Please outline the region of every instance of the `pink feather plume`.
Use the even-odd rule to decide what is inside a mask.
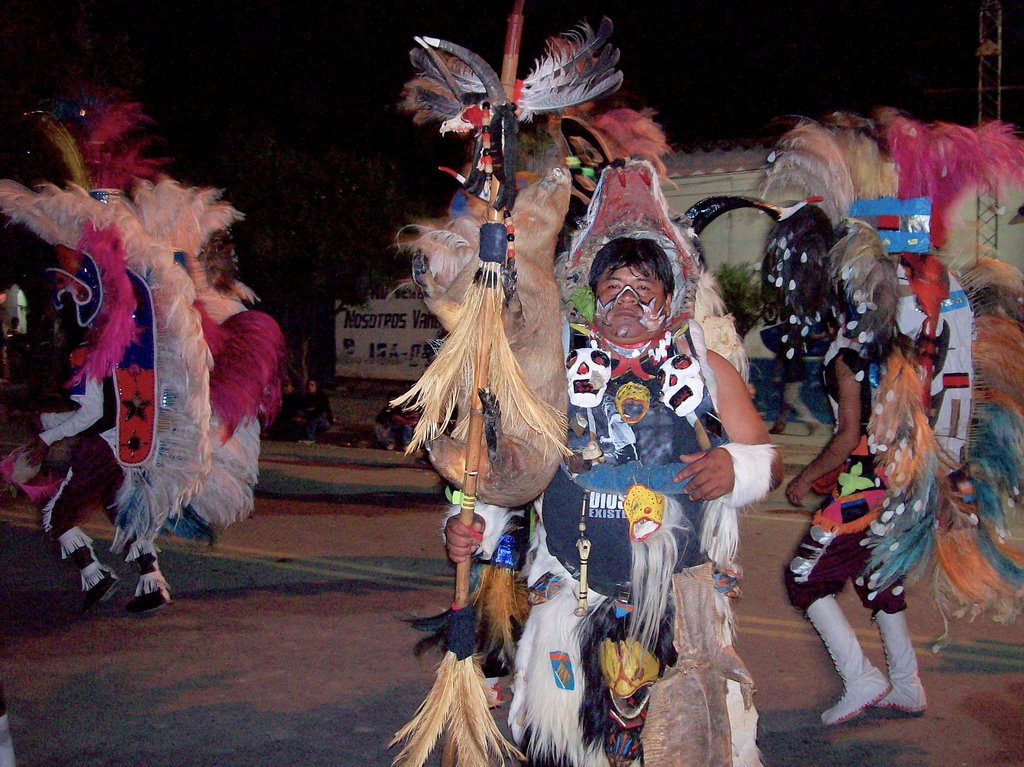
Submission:
[[[900,198],[928,196],[932,199],[931,240],[936,247],[941,247],[954,224],[957,206],[966,194],[977,191],[996,192],[1007,185],[1020,186],[1024,183],[1024,142],[1007,123],[993,122],[977,129],[941,122],[929,125],[902,117],[895,117],[888,126],[888,140],[890,153],[898,168]]]
[[[671,149],[663,129],[653,118],[655,113],[649,109],[638,111],[628,108],[615,108],[602,113],[593,119],[593,126],[603,134],[614,157],[627,157],[638,156],[651,162],[660,176],[668,175],[661,158],[670,153]]]
[[[89,351],[85,363],[72,380],[72,385],[86,378],[102,379],[111,375],[132,340],[135,326],[132,315],[137,305],[135,294],[126,272],[126,254],[117,228],[113,225],[97,230],[89,221],[76,249],[93,257],[100,270],[103,290],[103,301],[100,313],[89,329],[86,341]]]
[[[143,113],[141,104],[130,102],[109,102],[91,106],[85,116],[85,135],[80,142],[83,158],[89,171],[94,188],[130,189],[137,178],[156,182],[161,170],[170,162],[169,158],[146,156],[155,143],[155,136],[148,131],[154,121]]]
[[[219,325],[197,304],[203,319],[203,333],[215,361],[210,380],[211,407],[230,436],[245,417],[259,417],[263,427],[269,426],[276,417],[281,405],[281,384],[285,366],[285,346],[283,336],[275,320],[266,314],[255,310],[243,311],[231,316]]]
[[[39,465],[31,463],[29,456],[31,449],[31,445],[25,445],[17,448],[0,461],[0,478],[16,487],[25,493],[31,503],[35,505],[41,505],[50,499],[56,492],[62,482],[62,478],[48,471],[40,471]]]

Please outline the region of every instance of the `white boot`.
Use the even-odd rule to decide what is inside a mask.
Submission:
[[[13,743],[9,725],[8,715],[6,713],[0,717],[0,767],[15,767],[15,759],[13,747]]]
[[[806,612],[808,618],[823,640],[843,681],[844,691],[839,701],[820,716],[825,725],[839,724],[848,720],[883,698],[892,689],[883,674],[875,668],[865,656],[851,627],[833,596],[827,596],[813,602]]]
[[[904,611],[892,614],[880,611],[874,616],[883,640],[892,689],[876,706],[894,708],[911,713],[920,713],[926,709],[926,695],[919,677],[916,655],[908,630]]]

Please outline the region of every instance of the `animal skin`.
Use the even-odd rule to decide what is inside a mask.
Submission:
[[[510,348],[518,361],[529,389],[558,413],[566,413],[567,401],[561,333],[563,324],[560,298],[553,267],[557,239],[570,201],[571,175],[562,168],[554,168],[540,181],[520,192],[513,210],[516,238],[515,272],[507,271],[502,275],[506,298],[503,321]],[[485,444],[478,477],[477,496],[480,501],[504,507],[522,506],[540,495],[549,483],[561,459],[557,450],[538,445],[537,435],[529,428],[501,415],[498,403],[484,392]],[[413,265],[413,278],[423,291],[427,307],[450,332],[477,268],[475,252],[464,239],[460,248],[438,248],[435,242],[445,236],[435,231],[424,236],[434,240],[428,264],[422,250],[418,250]],[[426,445],[435,468],[444,480],[461,487],[465,465],[465,442],[443,434]],[[470,412],[470,392],[468,384],[459,391],[459,420]],[[464,262],[451,283],[446,285],[436,276],[455,273],[450,258]]]

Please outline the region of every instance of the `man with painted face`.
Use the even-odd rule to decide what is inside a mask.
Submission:
[[[527,574],[532,610],[516,653],[515,696],[508,719],[514,735],[533,762],[619,767],[643,758],[648,765],[677,764],[682,748],[693,763],[758,765],[751,732],[748,752],[741,757],[733,745],[725,700],[727,679],[749,691],[751,680],[726,635],[724,600],[716,593],[714,565],[730,565],[735,545],[714,538],[728,527],[723,511],[757,498],[781,480],[781,464],[739,374],[724,358],[706,349],[697,323],[674,324],[673,297],[678,287],[673,265],[653,233],[642,231],[611,239],[596,251],[588,275],[594,310],[590,324],[569,323],[567,368],[569,380],[568,445],[572,452],[546,490]],[[445,529],[449,557],[457,563],[472,555],[495,521],[477,517],[471,531],[452,516]]]

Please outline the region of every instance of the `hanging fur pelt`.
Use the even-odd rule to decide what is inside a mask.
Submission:
[[[414,279],[422,289],[428,309],[438,317],[449,334],[437,358],[409,392],[395,401],[396,406],[421,408],[423,412],[410,449],[426,443],[434,468],[449,482],[459,487],[464,479],[465,433],[470,408],[472,351],[481,331],[477,318],[485,300],[501,319],[492,338],[488,409],[487,450],[482,453],[476,496],[482,501],[505,507],[516,507],[534,500],[546,487],[563,453],[567,399],[562,346],[560,301],[552,267],[556,241],[569,201],[570,178],[564,170],[554,167],[540,182],[530,185],[519,194],[513,213],[516,229],[515,271],[504,273],[505,290],[500,286],[484,289],[476,284],[478,236],[467,234],[462,226],[453,231],[427,231],[407,246],[414,250]],[[451,435],[442,433],[457,408],[459,422]],[[434,276],[457,274],[447,285]]]

